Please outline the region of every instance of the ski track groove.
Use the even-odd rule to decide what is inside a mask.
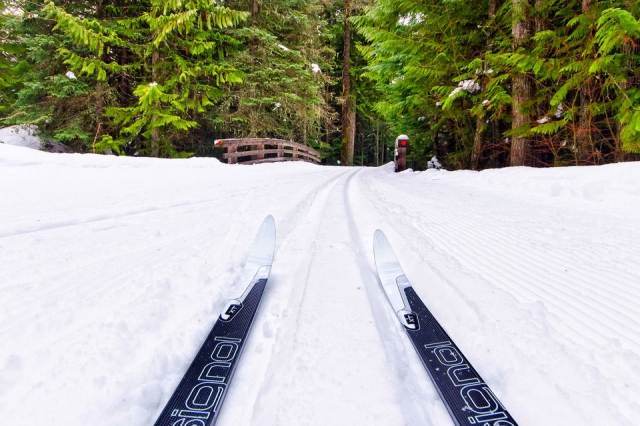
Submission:
[[[282,359],[286,352],[280,348],[290,345],[297,328],[288,328],[284,322],[286,318],[290,323],[297,324],[297,319],[306,289],[309,261],[299,261],[290,263],[299,265],[292,278],[288,279],[286,275],[281,279],[278,265],[283,263],[283,258],[299,258],[301,254],[310,249],[314,237],[317,233],[321,217],[326,205],[328,194],[347,171],[343,171],[339,175],[331,177],[307,193],[286,215],[278,220],[277,242],[273,269],[261,304],[265,311],[274,309],[279,312],[277,324],[270,326],[276,329],[275,336],[265,350],[263,341],[261,345],[260,353],[268,352],[261,359],[256,355],[252,364],[261,363],[260,371],[250,377],[250,389],[242,384],[235,384],[229,389],[227,400],[242,399],[242,404],[247,406],[249,410],[239,410],[235,413],[221,409],[220,423],[245,424],[255,424],[254,419],[264,415],[261,407],[264,403],[258,396],[263,394],[263,399],[269,395],[270,383],[277,371],[281,371],[280,365],[287,365]],[[253,330],[263,329],[268,323],[267,314],[259,308]],[[240,363],[236,374],[236,382],[244,372],[243,363]],[[251,333],[247,342],[248,349],[252,344]],[[281,313],[279,310],[281,306],[285,307]],[[251,357],[246,352],[243,357]],[[286,225],[293,222],[293,226]]]
[[[361,169],[358,174],[350,175],[344,195],[344,199],[351,237],[357,250],[356,256],[358,267],[363,278],[365,288],[377,331],[385,351],[388,366],[391,370],[396,382],[394,387],[395,398],[398,404],[402,406],[402,411],[405,417],[405,424],[434,424],[433,417],[426,408],[425,402],[429,402],[432,406],[441,404],[441,411],[447,410],[438,398],[435,388],[430,387],[430,380],[402,327],[398,323],[395,313],[388,302],[387,297],[381,286],[374,266],[371,245],[374,230],[378,228],[381,223],[373,223],[369,218],[357,220],[354,214],[353,205],[363,202],[358,182],[366,171]],[[364,221],[368,222],[365,227],[360,224]],[[405,358],[406,362],[396,362]]]
[[[286,305],[288,324],[281,324],[276,337],[277,344],[273,345],[265,375],[260,383],[255,385],[260,389],[260,395],[270,394],[271,384],[274,378],[282,375],[289,365],[286,361],[292,353],[300,331],[298,326],[300,313],[307,295],[309,274],[311,270],[309,267],[313,259],[310,255],[306,260],[290,263],[298,265],[287,284],[288,290],[285,295],[289,300],[280,300]],[[278,253],[279,258],[295,259],[300,257],[299,253],[313,251],[313,245],[320,228],[322,216],[326,210],[329,196],[339,181],[344,177],[344,173],[333,179],[320,189],[314,195],[302,220],[297,221],[298,225],[288,233],[287,237]],[[266,416],[272,424],[277,414],[270,410],[271,406],[257,397],[251,411],[251,424],[261,424]]]
[[[300,321],[300,315],[307,316],[313,311],[312,321],[318,321],[317,302],[315,294],[319,284],[313,275],[311,265],[326,261],[328,247],[326,237],[327,227],[335,223],[336,217],[344,218],[340,225],[347,228],[351,235],[350,242],[357,236],[350,229],[354,227],[354,217],[349,205],[350,182],[356,178],[362,169],[348,169],[326,188],[321,197],[315,198],[308,214],[299,223],[299,227],[294,231],[296,236],[288,241],[281,243],[282,247],[277,254],[277,264],[294,264],[298,266],[288,279],[294,289],[284,293],[289,294],[287,322],[279,327],[266,375],[260,385],[260,399],[255,402],[249,424],[277,424],[284,419],[288,419],[289,412],[282,407],[287,405],[288,395],[271,395],[269,391],[273,386],[273,382],[278,380],[288,386],[300,386],[289,370],[295,366],[304,366],[307,355],[304,349],[308,343],[314,344],[316,336],[310,337],[305,333],[306,321]],[[367,292],[365,305],[359,304],[354,313],[357,317],[367,317],[363,310],[371,310],[370,296],[367,289],[366,272],[371,279],[372,271],[362,250],[356,250],[355,254],[349,254],[349,258],[354,257],[353,262],[348,261],[349,275],[359,270],[355,275],[360,277]],[[397,393],[395,400],[408,410],[400,410],[406,420],[400,424],[411,424],[408,418],[421,418],[411,413],[416,407],[406,403]],[[296,258],[301,246],[309,254],[305,262],[288,261],[292,258]],[[396,382],[397,386],[391,386],[395,393],[402,388],[401,382]],[[318,420],[313,421],[306,419],[303,424],[317,424]],[[344,282],[345,287],[355,286],[354,282]],[[272,305],[272,299],[263,301]],[[378,335],[382,345],[386,342]],[[330,339],[326,344],[330,345],[334,341]],[[338,248],[343,243],[337,242]],[[355,403],[362,403],[356,398]],[[322,385],[316,390],[321,391]],[[281,286],[285,283],[277,283]]]

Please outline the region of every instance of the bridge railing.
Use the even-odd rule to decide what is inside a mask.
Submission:
[[[229,164],[241,163],[242,164],[252,164],[269,162],[288,161],[304,161],[318,163],[320,162],[320,153],[312,148],[302,144],[285,140],[268,138],[239,138],[235,139],[220,139],[215,141],[215,146],[219,147],[226,148],[227,152],[223,153],[223,159],[226,159]]]

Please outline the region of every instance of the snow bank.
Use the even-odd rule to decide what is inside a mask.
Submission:
[[[43,144],[41,139],[35,135],[36,131],[36,126],[10,126],[0,129],[0,142],[9,145],[29,148],[37,150],[41,149]]]
[[[613,203],[618,206],[628,206],[634,208],[640,206],[640,163],[633,162],[598,166],[567,167],[548,169],[540,169],[521,167],[485,170],[480,172],[468,171],[459,171],[453,172],[429,170],[421,174],[425,180],[446,182],[469,191],[488,191],[529,200],[552,198],[579,201],[606,208]]]
[[[26,165],[41,165],[77,168],[95,168],[108,169],[125,167],[137,169],[142,168],[179,169],[188,168],[213,168],[218,167],[222,164],[216,158],[200,158],[196,157],[187,159],[161,159],[144,157],[140,158],[128,156],[109,156],[97,154],[66,154],[52,155],[45,151],[36,152],[25,150],[18,146],[0,145],[0,164],[15,165],[19,164]]]

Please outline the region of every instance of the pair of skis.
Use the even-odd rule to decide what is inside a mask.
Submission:
[[[201,348],[157,420],[154,426],[210,426],[215,423],[228,386],[235,370],[268,279],[272,263],[275,246],[275,224],[272,216],[266,217],[259,230],[242,273],[241,280],[251,279],[250,284],[241,296],[228,301]],[[388,240],[381,230],[377,230],[374,235],[374,257],[380,280],[391,305],[405,329],[451,416],[456,426],[474,425],[489,426],[516,426],[516,422],[502,405],[423,303],[414,290],[406,277]]]

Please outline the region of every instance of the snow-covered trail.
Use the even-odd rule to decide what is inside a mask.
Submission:
[[[492,188],[467,187],[454,181],[440,186],[438,175],[424,176],[424,186],[416,186],[415,176],[384,176],[371,170],[360,188],[379,208],[378,224],[389,218],[383,228],[399,244],[411,242],[401,260],[416,289],[518,421],[522,424],[541,424],[540,412],[535,409],[521,410],[518,405],[526,394],[530,407],[545,407],[544,424],[633,424],[634,413],[639,407],[637,381],[640,376],[640,323],[640,278],[636,254],[640,248],[637,198],[626,205],[605,206],[573,200],[531,198],[524,194],[514,198]],[[513,382],[514,374],[521,378]]]
[[[315,228],[305,235],[310,244],[305,251],[307,259],[298,266],[296,273],[290,276],[291,285],[298,287],[286,304],[296,312],[279,327],[266,379],[259,388],[261,396],[249,424],[311,424],[320,425],[344,423],[351,424],[404,424],[402,414],[394,402],[389,400],[389,389],[394,389],[396,384],[386,377],[384,352],[371,350],[381,346],[380,337],[371,323],[370,309],[358,267],[358,251],[354,252],[350,231],[353,225],[344,197],[347,185],[357,172],[352,169],[349,174],[331,183],[316,197],[310,222]],[[291,258],[291,252],[278,253],[281,265],[292,265]],[[331,270],[332,278],[328,277],[326,269]],[[278,273],[278,268],[274,266],[274,274]],[[274,287],[280,285],[274,279]],[[371,374],[372,370],[381,374]]]
[[[376,277],[371,246],[374,229],[385,231],[415,289],[520,425],[631,425],[640,407],[640,284],[639,247],[640,167],[635,164],[560,170],[513,169],[481,172],[393,173],[391,165],[370,169],[323,167],[297,163],[231,167],[209,159],[163,160],[48,154],[0,145],[0,346],[0,417],[18,425],[49,424],[152,425],[228,298],[240,292],[246,283],[235,282],[260,222],[268,214],[275,215],[277,243],[273,269],[254,326],[219,418],[218,425],[448,425],[452,422],[389,306]]]

